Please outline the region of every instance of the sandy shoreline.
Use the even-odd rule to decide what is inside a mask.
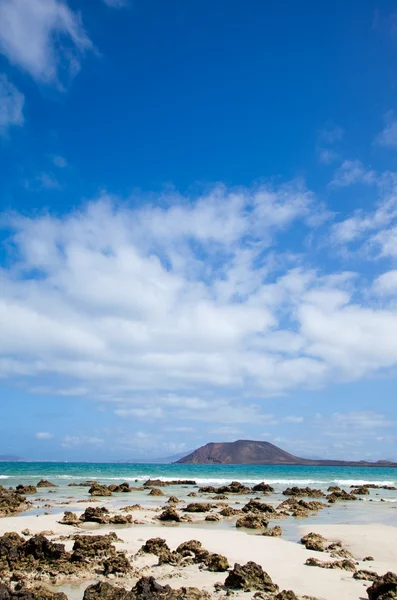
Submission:
[[[70,488],[70,496],[56,499],[56,493],[44,488],[33,500],[33,506],[27,514],[0,518],[0,536],[8,532],[24,533],[25,538],[44,532],[49,540],[63,543],[68,553],[73,549],[73,534],[104,535],[115,531],[122,541],[115,543],[116,550],[125,552],[133,567],[131,576],[109,576],[106,580],[131,590],[139,577],[151,575],[162,585],[169,584],[173,587],[194,586],[210,593],[213,598],[222,599],[228,591],[224,588],[216,591],[213,584],[224,583],[227,572],[211,572],[194,564],[187,566],[159,565],[156,555],[135,556],[149,538],[164,538],[172,551],[181,543],[192,539],[200,541],[207,551],[225,556],[232,568],[235,562],[243,565],[252,560],[264,569],[281,590],[293,590],[298,597],[306,596],[323,600],[354,600],[367,599],[366,590],[372,582],[353,579],[353,572],[340,569],[327,569],[305,565],[306,560],[311,557],[324,561],[334,560],[329,553],[307,550],[299,541],[300,537],[313,531],[324,536],[330,542],[340,541],[344,548],[352,553],[357,569],[369,569],[380,575],[397,569],[397,510],[392,504],[369,502],[350,502],[322,509],[335,517],[335,523],[324,523],[314,515],[310,518],[294,519],[295,534],[288,540],[284,534],[287,519],[274,520],[270,517],[269,527],[279,524],[283,529],[283,537],[263,537],[260,531],[235,528],[236,517],[211,523],[203,521],[207,513],[196,513],[189,515],[192,522],[160,524],[158,514],[168,505],[167,500],[172,491],[166,487],[161,497],[146,496],[148,505],[129,511],[135,524],[119,525],[84,523],[76,527],[59,523],[65,510],[71,510],[79,517],[87,507],[107,507],[111,514],[127,514],[121,509],[136,502],[134,493],[87,499],[87,490]],[[69,600],[81,600],[86,586],[104,577],[89,577],[79,583],[74,577],[54,589],[66,592]],[[219,502],[217,512],[223,504],[240,509],[253,495],[230,495],[224,503]],[[179,514],[183,515],[182,507],[191,501],[210,502],[210,495],[199,494],[194,498],[189,498],[192,487],[181,490],[186,495],[178,507]],[[353,514],[355,510],[366,514],[366,523],[357,524],[337,522],[341,515]],[[371,516],[376,520],[381,511],[387,512],[389,522],[395,522],[396,526],[383,523],[370,522]],[[253,598],[255,592],[234,591],[233,596],[236,600]],[[275,506],[278,502],[270,495],[261,495],[261,501]],[[369,563],[361,560],[371,554],[375,559]],[[44,505],[54,512],[43,514]]]
[[[371,582],[355,581],[350,572],[309,567],[304,564],[307,558],[313,555],[327,560],[328,554],[306,550],[302,545],[281,539],[252,535],[236,530],[222,530],[173,525],[141,526],[106,526],[89,527],[94,534],[105,534],[114,530],[123,541],[116,548],[125,550],[130,554],[135,554],[146,540],[153,537],[160,537],[166,540],[171,549],[175,549],[181,542],[192,539],[200,540],[207,550],[225,555],[231,564],[252,561],[259,563],[281,589],[293,589],[296,594],[313,596],[326,600],[356,600],[367,597],[365,591]],[[374,554],[374,563],[359,563],[359,568],[370,568],[380,575],[397,567],[397,527],[373,524],[366,527],[353,525],[325,525],[317,527],[316,531],[332,541],[339,540],[350,549],[357,561],[368,554]],[[194,566],[181,569],[166,566],[158,567],[154,556],[148,563],[151,573],[162,583],[169,583],[172,587],[193,586],[212,591],[215,583],[224,580],[224,574],[201,571]],[[0,535],[12,531],[20,533],[27,529],[33,534],[48,531],[54,532],[48,539],[55,539],[60,535],[67,535],[73,532],[86,533],[87,529],[81,530],[59,524],[59,515],[22,516],[0,518]],[[80,590],[74,585],[73,598],[82,598],[84,585]],[[254,594],[236,593],[235,598],[248,598]],[[304,524],[301,528],[303,534],[307,533],[308,529]]]

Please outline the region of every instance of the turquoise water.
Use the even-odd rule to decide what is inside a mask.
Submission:
[[[334,483],[346,486],[364,483],[372,483],[397,486],[397,468],[379,467],[327,467],[281,466],[231,465],[148,464],[95,463],[17,462],[5,463],[0,463],[0,483],[14,485],[17,481],[24,482],[45,478],[59,484],[74,481],[90,479],[106,482],[125,480],[130,481],[143,481],[149,478],[176,479],[195,479],[198,484],[222,484],[237,480],[248,484],[260,481],[267,481],[276,487],[291,485],[310,485],[322,488]]]

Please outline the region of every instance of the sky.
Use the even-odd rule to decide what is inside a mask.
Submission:
[[[189,0],[0,0],[0,452],[37,460],[118,460],[147,459],[184,453],[210,441],[267,440],[299,456],[373,460],[397,458],[397,5],[391,1]]]

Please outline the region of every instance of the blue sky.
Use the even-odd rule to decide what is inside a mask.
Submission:
[[[395,2],[266,2],[255,0],[0,0],[0,338],[1,452],[35,459],[110,460],[173,455],[214,440],[267,439],[301,456],[397,460],[396,368],[397,364],[397,16]]]

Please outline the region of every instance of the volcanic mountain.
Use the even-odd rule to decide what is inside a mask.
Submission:
[[[297,457],[268,442],[263,441],[239,440],[234,442],[209,443],[199,448],[188,455],[178,460],[177,463],[203,464],[249,464],[266,465],[339,466],[397,466],[397,463],[393,463],[389,461],[379,461],[375,463],[334,460],[314,460]]]

